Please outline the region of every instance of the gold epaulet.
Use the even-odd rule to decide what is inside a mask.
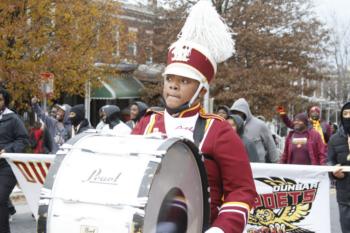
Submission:
[[[205,119],[215,119],[221,121],[225,121],[225,119],[223,117],[219,116],[220,115],[206,113],[200,112],[200,116]]]

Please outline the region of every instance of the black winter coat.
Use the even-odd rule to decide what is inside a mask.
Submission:
[[[19,153],[23,152],[25,148],[29,143],[29,138],[28,133],[21,119],[16,114],[9,110],[7,110],[9,113],[3,114],[0,120],[0,150],[5,149],[5,152],[14,153]],[[0,168],[9,166],[4,158],[0,158]]]
[[[343,127],[340,127],[336,134],[331,137],[328,143],[328,165],[334,165],[339,164],[349,166],[350,164],[349,149],[348,140],[347,136],[344,131]],[[345,173],[345,177],[342,179],[336,179],[337,201],[342,204],[350,205],[350,175],[347,173]]]

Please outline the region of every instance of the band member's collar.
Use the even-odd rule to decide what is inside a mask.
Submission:
[[[198,103],[193,106],[180,112],[179,113],[178,117],[188,117],[193,116],[198,113],[200,112],[201,108],[200,103]]]

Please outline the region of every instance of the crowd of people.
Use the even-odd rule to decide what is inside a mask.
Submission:
[[[262,119],[253,115],[246,99],[240,98],[233,102],[231,107],[219,106],[214,114],[206,113],[201,106],[201,100],[209,88],[209,84],[215,77],[217,70],[217,63],[223,62],[231,56],[234,48],[231,34],[215,10],[208,1],[200,1],[193,7],[177,40],[169,48],[167,65],[163,74],[164,78],[163,96],[165,105],[161,112],[140,101],[130,104],[130,120],[126,121],[122,117],[120,108],[116,105],[105,105],[99,109],[100,122],[95,128],[102,132],[114,132],[121,135],[132,134],[145,135],[155,133],[162,133],[168,137],[181,137],[192,141],[203,155],[210,189],[210,227],[205,233],[239,233],[243,231],[257,195],[251,169],[249,162],[315,165],[350,165],[350,103],[345,104],[341,112],[341,125],[336,133],[332,135],[331,128],[328,124],[321,121],[321,112],[319,106],[313,106],[307,113],[297,113],[291,121],[283,107],[278,107],[278,114],[291,130],[285,140],[284,153],[279,154],[272,133]],[[67,140],[93,127],[85,117],[85,107],[81,104],[72,106],[55,104],[49,113],[43,111],[36,96],[31,99],[31,106],[37,117],[35,125],[28,132],[19,116],[8,108],[10,101],[10,94],[4,89],[0,89],[0,145],[1,153],[10,152],[24,152],[28,144],[34,153],[55,153]],[[9,218],[11,211],[9,204],[9,197],[16,183],[16,179],[6,159],[0,158],[0,233],[9,233]],[[350,177],[339,168],[331,175],[335,180],[343,232],[350,232]],[[214,33],[196,35],[192,27],[216,29]],[[205,12],[199,23],[190,22]]]

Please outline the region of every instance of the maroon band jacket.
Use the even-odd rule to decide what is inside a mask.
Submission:
[[[210,188],[211,208],[211,226],[220,228],[226,233],[242,233],[249,218],[249,212],[253,205],[255,197],[257,196],[248,157],[243,144],[238,136],[227,122],[221,117],[204,113],[199,104],[180,113],[177,117],[181,118],[194,116],[198,113],[201,118],[205,120],[205,133],[199,147],[200,151],[212,159],[205,159],[205,164]],[[164,112],[149,112],[136,126],[133,130],[133,134],[145,135],[154,132],[159,132],[166,133]]]

